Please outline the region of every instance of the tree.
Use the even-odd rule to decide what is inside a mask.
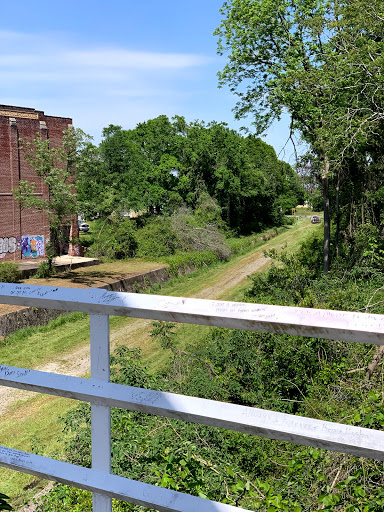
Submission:
[[[245,137],[221,123],[216,122],[206,123],[197,121],[187,124],[183,117],[176,116],[170,120],[164,115],[154,119],[138,124],[134,130],[124,130],[119,126],[111,125],[103,131],[103,139],[97,155],[93,160],[96,169],[86,167],[84,176],[95,184],[98,212],[105,215],[124,209],[146,210],[155,214],[171,214],[183,205],[202,212],[201,205],[202,197],[207,197],[216,204],[216,212],[220,211],[221,220],[218,224],[225,225],[239,233],[248,233],[279,221],[280,196],[285,194],[285,202],[295,201],[298,185],[295,179],[287,178],[293,171],[290,166],[279,161],[273,148],[255,137]],[[81,191],[86,191],[86,187],[81,186]],[[292,196],[290,187],[294,189]]]
[[[328,58],[334,74],[334,80],[337,85],[333,105],[333,116],[329,119],[334,133],[339,141],[338,146],[344,155],[358,152],[369,139],[378,135],[378,130],[384,119],[384,78],[383,74],[384,58],[384,29],[382,9],[382,2],[378,0],[343,0],[333,4],[333,18],[328,22],[332,33],[329,43],[330,52]]]
[[[262,133],[274,119],[279,119],[283,112],[288,112],[291,117],[291,131],[298,130],[305,141],[309,144],[319,163],[324,209],[324,273],[329,270],[330,232],[330,179],[339,173],[339,169],[345,167],[345,160],[358,153],[376,131],[383,119],[383,26],[379,0],[369,3],[365,0],[343,0],[339,2],[320,0],[232,0],[225,2],[221,11],[225,18],[216,32],[219,37],[218,52],[222,54],[229,51],[228,62],[219,76],[219,85],[228,84],[239,99],[235,108],[237,118],[253,114],[257,133]]]
[[[231,0],[224,3],[221,11],[225,18],[216,32],[219,37],[218,49],[219,53],[229,52],[229,61],[219,75],[219,85],[228,84],[239,99],[235,108],[235,114],[238,119],[252,113],[257,133],[262,133],[274,119],[279,119],[283,112],[288,112],[291,117],[291,130],[299,130],[304,139],[312,145],[321,163],[321,169],[324,200],[324,272],[328,272],[329,264],[330,227],[328,184],[330,169],[328,150],[319,135],[324,123],[324,117],[327,111],[328,95],[318,86],[327,38],[325,19],[327,12],[325,2],[313,0]]]
[[[134,209],[139,210],[147,209],[158,212],[169,204],[175,202],[177,206],[182,201],[176,190],[177,180],[175,172],[178,168],[178,162],[174,154],[177,148],[176,144],[171,142],[167,117],[161,115],[159,118],[140,124],[133,130],[124,130],[119,126],[111,125],[103,130],[104,139],[100,145],[100,154],[102,161],[100,176],[101,190],[110,192],[109,211],[105,208],[106,213],[114,211]],[[101,204],[105,206],[106,202],[101,199]],[[172,146],[172,151],[167,150]]]
[[[181,179],[185,178],[186,185],[183,191],[183,197],[187,204],[196,209],[201,193],[207,193],[220,207],[222,217],[227,226],[239,233],[246,233],[257,231],[266,225],[274,223],[279,220],[275,214],[279,209],[275,206],[274,201],[283,190],[275,185],[282,181],[283,170],[274,150],[271,146],[254,137],[244,137],[235,131],[228,128],[225,123],[214,122],[206,124],[201,121],[190,124],[187,136],[183,141],[183,148],[181,160],[182,164],[180,173]]]
[[[34,169],[37,175],[48,188],[49,192],[48,197],[40,197],[35,194],[35,183],[21,179],[18,186],[14,191],[14,195],[22,208],[33,208],[46,214],[49,220],[51,241],[47,251],[49,264],[51,267],[53,257],[62,254],[64,246],[68,240],[68,226],[78,209],[75,187],[74,186],[76,161],[78,157],[77,150],[77,144],[81,134],[70,128],[63,133],[63,147],[50,147],[50,140],[41,138],[40,134],[31,142],[21,141],[21,148],[25,153],[25,157],[30,166]]]

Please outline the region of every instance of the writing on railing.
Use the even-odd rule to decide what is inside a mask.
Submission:
[[[103,463],[111,452],[110,439],[110,407],[116,407],[184,420],[351,454],[384,460],[384,432],[232,404],[109,383],[109,334],[108,315],[118,315],[261,331],[285,333],[378,344],[384,344],[384,319],[378,315],[216,301],[120,293],[94,289],[87,290],[3,284],[0,287],[0,303],[35,306],[63,310],[88,312],[91,316],[91,380],[0,365],[0,385],[8,386],[91,402],[92,406],[92,449],[93,469],[88,469],[0,446],[0,465],[90,490],[94,493],[93,512],[110,512],[112,497],[159,510],[176,511],[227,512],[241,509],[154,486],[110,475],[109,462]]]

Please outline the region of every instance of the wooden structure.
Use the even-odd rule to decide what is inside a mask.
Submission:
[[[242,432],[350,454],[384,460],[384,432],[221,402],[114,384],[109,382],[109,315],[114,315],[251,330],[264,332],[293,334],[336,340],[378,344],[384,344],[384,317],[379,315],[276,306],[112,292],[99,289],[74,289],[0,283],[0,303],[13,304],[89,313],[91,330],[91,379],[84,379],[0,365],[0,385],[12,387],[90,402],[92,406],[92,469],[85,468],[0,446],[0,466],[6,467],[93,491],[93,512],[111,512],[111,497],[167,512],[228,512],[242,509],[143,483],[111,475],[110,407],[116,407],[224,428]]]

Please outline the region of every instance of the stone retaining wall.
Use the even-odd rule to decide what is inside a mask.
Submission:
[[[66,313],[60,310],[52,310],[30,307],[26,307],[17,311],[6,314],[0,315],[0,336],[4,337],[20,329],[30,326],[37,326],[46,324],[52,319],[56,318],[60,315]],[[100,288],[118,292],[138,292],[145,289],[150,285],[157,283],[163,283],[171,279],[166,268],[162,268],[117,281],[109,283],[100,287]],[[190,268],[182,273],[187,274],[196,269]]]

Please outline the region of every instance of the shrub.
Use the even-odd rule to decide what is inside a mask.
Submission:
[[[213,252],[209,251],[204,251],[200,252],[187,252],[179,253],[163,258],[164,262],[168,263],[169,267],[168,273],[177,277],[179,273],[184,271],[192,267],[198,269],[205,265],[205,266],[209,266],[218,263],[218,258]]]
[[[225,241],[224,237],[216,224],[201,224],[197,218],[191,212],[184,208],[180,208],[177,212],[172,215],[171,220],[172,228],[177,236],[179,248],[185,251],[210,251],[214,253],[219,260],[229,259],[231,252]]]
[[[286,225],[292,225],[296,223],[297,219],[296,217],[292,216],[284,216],[283,219],[283,224]]]
[[[377,226],[374,226],[369,223],[360,225],[355,235],[355,260],[372,265],[382,265],[384,258],[384,245]]]
[[[150,220],[143,228],[137,231],[136,236],[138,246],[137,249],[137,256],[142,257],[159,257],[171,255],[175,253],[177,246],[177,237],[172,228],[170,219],[166,217],[155,217]]]
[[[21,277],[21,273],[18,268],[18,264],[11,262],[2,262],[4,263],[0,263],[0,282],[15,283],[20,281]]]
[[[309,237],[301,244],[300,249],[296,257],[303,266],[307,269],[313,270],[318,275],[322,274],[323,266],[323,234],[319,232],[315,232]]]
[[[194,213],[196,222],[201,226],[210,225],[214,225],[218,226],[222,230],[226,230],[226,225],[222,219],[220,206],[217,203],[206,191],[201,191],[197,200],[196,208]]]
[[[121,219],[108,219],[100,229],[99,234],[90,251],[90,254],[96,257],[105,257],[109,259],[123,259],[135,256],[137,248],[136,233],[134,223],[129,219],[119,220]]]
[[[54,272],[52,265],[51,265],[46,261],[42,261],[39,265],[38,269],[34,275],[34,277],[43,279],[51,277]]]

